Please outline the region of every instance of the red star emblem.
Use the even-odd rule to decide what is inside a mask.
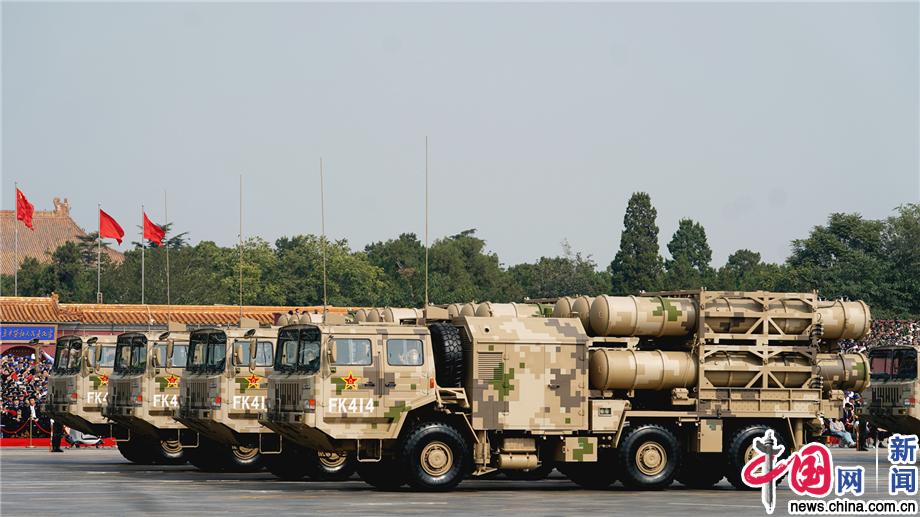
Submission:
[[[181,379],[173,374],[172,374],[164,379],[168,382],[166,388],[178,388],[179,386],[179,380]]]
[[[344,390],[357,390],[357,383],[360,378],[354,377],[352,372],[349,370],[349,376],[340,378],[345,382]]]
[[[98,376],[99,384],[100,386],[104,386],[108,384],[109,377],[107,375],[103,374]]]
[[[248,383],[247,389],[258,389],[261,379],[260,377],[254,374],[252,374],[245,379]]]

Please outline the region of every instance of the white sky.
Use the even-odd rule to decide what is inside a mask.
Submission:
[[[920,201],[920,63],[917,3],[726,4],[722,3],[572,5],[405,4],[24,4],[2,3],[2,207],[12,208],[16,180],[39,209],[50,209],[53,196],[69,197],[76,221],[93,232],[97,201],[130,232],[139,224],[142,202],[155,222],[163,220],[163,190],[169,189],[169,218],[193,239],[232,244],[237,236],[238,174],[245,174],[245,233],[271,240],[283,235],[319,232],[318,158],[326,161],[327,234],[349,240],[354,248],[408,231],[423,233],[424,135],[431,136],[431,238],[475,228],[507,265],[559,253],[563,238],[605,267],[616,253],[626,201],[632,191],[647,190],[659,212],[662,252],[682,216],[704,224],[718,265],[736,248],[751,248],[774,262],[787,257],[790,239],[803,237],[833,211],[855,211],[871,218],[886,217],[897,204]]]

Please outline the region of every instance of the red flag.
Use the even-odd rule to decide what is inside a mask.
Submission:
[[[124,232],[121,226],[109,215],[100,208],[100,222],[99,226],[100,232],[100,238],[113,238],[120,244],[122,243],[122,239],[124,235]]]
[[[16,219],[24,222],[25,226],[34,231],[32,220],[34,210],[34,206],[27,199],[20,189],[16,188]]]
[[[165,237],[165,232],[163,228],[153,223],[147,216],[145,212],[143,214],[143,237],[157,244],[157,246],[161,246],[163,238]]]

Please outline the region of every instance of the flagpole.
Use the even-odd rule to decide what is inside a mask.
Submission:
[[[165,254],[166,252],[166,297],[167,305],[171,304],[170,299],[170,279],[169,256],[168,249],[169,251],[169,242],[166,238]],[[168,222],[168,211],[167,192],[164,188],[164,219],[167,224]]]
[[[326,264],[326,247],[325,222],[324,193],[324,170],[322,157],[320,157],[321,206],[322,260],[323,288],[323,306],[324,322],[327,312],[327,287]]]
[[[145,216],[144,206],[142,203],[142,214],[141,237],[142,256],[141,267],[141,304],[144,305],[145,303],[145,255],[144,228],[143,219]]]
[[[14,186],[15,206],[17,210],[17,218],[14,218],[14,252],[15,267],[14,270],[14,296],[18,296],[18,271],[19,267],[18,252],[18,208],[19,204],[18,193],[18,182],[14,182]]]
[[[98,203],[97,206],[99,213],[97,214],[98,218],[97,248],[97,303],[102,303],[101,282],[101,211],[101,203]]]

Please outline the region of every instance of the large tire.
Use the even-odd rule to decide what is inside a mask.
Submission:
[[[228,446],[225,451],[214,441],[199,435],[199,443],[197,447],[187,449],[189,462],[200,470],[207,472],[222,471],[229,467],[228,463],[230,454]]]
[[[133,463],[141,465],[149,465],[154,463],[154,457],[150,444],[136,438],[128,441],[117,441],[117,447],[122,456],[127,460]]]
[[[343,481],[348,479],[355,471],[355,463],[354,456],[349,454],[325,453],[314,451],[308,451],[308,460],[306,466],[309,477],[317,481]]]
[[[725,468],[724,463],[718,453],[695,453],[686,456],[676,476],[676,480],[687,487],[697,489],[707,489],[712,487],[724,478]]]
[[[264,467],[263,458],[257,447],[230,446],[226,470],[234,472],[255,472],[260,470]]]
[[[378,462],[358,462],[356,469],[361,479],[368,484],[380,490],[395,490],[406,484],[406,476],[402,463],[395,460],[384,459]]]
[[[431,335],[436,371],[437,384],[442,387],[461,387],[464,379],[464,367],[463,354],[459,330],[451,324],[440,322],[428,326]]]
[[[149,446],[154,452],[154,460],[156,464],[169,465],[181,465],[187,462],[186,452],[178,440],[163,440],[161,441],[151,440]]]
[[[647,424],[629,429],[621,440],[617,452],[617,458],[619,477],[627,488],[646,490],[656,490],[664,488],[672,483],[681,462],[681,449],[677,438],[671,430],[659,425]]]
[[[400,457],[409,485],[416,489],[427,491],[445,491],[456,487],[468,474],[471,453],[467,442],[458,430],[444,423],[432,422],[422,424],[410,431],[401,445]]]
[[[731,484],[738,490],[756,490],[743,483],[741,472],[744,466],[756,453],[753,448],[753,439],[764,435],[767,430],[772,429],[776,441],[785,448],[778,460],[787,457],[790,451],[784,435],[776,429],[766,425],[759,424],[743,428],[735,432],[729,440],[724,462],[726,476]]]
[[[305,478],[309,472],[309,460],[306,449],[285,442],[281,452],[278,454],[265,454],[263,458],[267,470],[280,479],[288,481],[296,481]]]

